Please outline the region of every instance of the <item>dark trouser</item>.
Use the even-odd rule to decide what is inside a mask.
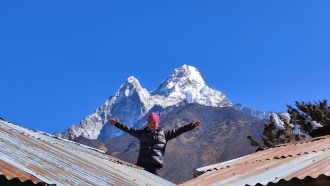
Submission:
[[[159,176],[159,173],[160,169],[158,165],[148,164],[137,163],[136,165],[137,165],[144,168],[145,170],[149,172],[158,176]]]

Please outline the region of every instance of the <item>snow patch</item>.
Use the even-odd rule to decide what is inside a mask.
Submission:
[[[278,130],[285,130],[285,125],[284,123],[279,117],[276,113],[272,113],[271,116],[271,120],[275,125]]]
[[[316,129],[319,128],[324,126],[319,123],[315,121],[311,121],[310,124],[312,125],[313,129]]]

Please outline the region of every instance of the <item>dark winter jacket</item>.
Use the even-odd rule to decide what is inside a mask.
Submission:
[[[140,149],[137,164],[141,166],[145,165],[149,165],[151,164],[159,168],[163,167],[163,163],[166,145],[168,141],[182,134],[195,128],[195,126],[191,123],[176,129],[169,130],[165,130],[158,128],[157,130],[153,131],[148,128],[147,127],[141,130],[136,129],[128,127],[120,123],[116,123],[115,126],[120,129],[139,139],[140,141]]]

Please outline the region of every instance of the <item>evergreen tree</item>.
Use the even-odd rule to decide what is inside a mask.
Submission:
[[[296,123],[300,126],[302,130],[312,137],[316,137],[324,135],[329,135],[330,133],[330,108],[328,105],[327,99],[322,101],[316,102],[317,103],[313,104],[310,102],[306,103],[302,102],[300,103],[296,100],[296,105],[297,109],[293,108],[292,106],[288,106],[288,113],[290,114],[292,123]],[[315,128],[315,124],[320,124],[322,127]]]
[[[249,135],[248,138],[250,141],[251,145],[256,146],[262,149],[272,147],[279,144],[291,142],[300,140],[307,137],[316,137],[330,134],[330,107],[328,107],[327,99],[322,101],[316,102],[313,105],[311,102],[305,103],[296,101],[295,104],[296,108],[295,108],[287,104],[289,117],[284,117],[284,114],[277,113],[273,113],[270,117],[270,122],[264,122],[265,126],[263,132],[262,143],[260,143]]]

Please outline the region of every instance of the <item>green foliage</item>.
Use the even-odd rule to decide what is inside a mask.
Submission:
[[[313,104],[310,102],[306,103],[302,102],[300,103],[296,101],[296,105],[297,109],[294,108],[290,106],[288,106],[288,113],[290,114],[292,123],[297,123],[301,128],[305,132],[312,137],[316,137],[330,134],[330,107],[328,107],[328,103],[327,100],[323,100]],[[311,124],[312,120],[322,125],[324,127],[322,127],[315,129]]]
[[[330,106],[329,108],[327,100],[317,102],[313,103],[309,102],[308,103],[295,101],[295,108],[287,104],[288,109],[288,113],[291,119],[288,121],[280,114],[275,114],[275,113],[270,116],[270,122],[264,122],[265,126],[263,132],[262,143],[260,143],[256,140],[249,136],[248,137],[252,146],[256,146],[263,149],[275,146],[281,144],[300,140],[307,137],[316,137],[330,134]],[[282,128],[278,128],[275,123],[276,119],[277,116],[283,123]],[[312,126],[312,122],[316,122],[323,126],[318,128]],[[297,134],[294,133],[295,126],[299,128],[301,132]]]

